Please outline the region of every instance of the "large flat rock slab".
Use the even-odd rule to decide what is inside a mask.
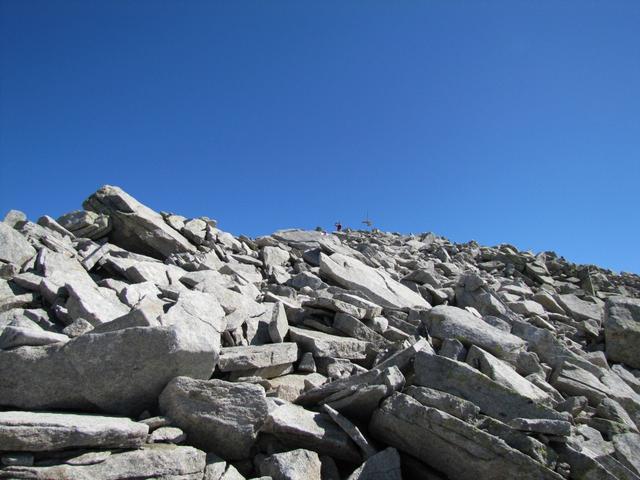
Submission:
[[[195,252],[197,248],[183,236],[167,224],[161,215],[141,203],[118,187],[105,185],[84,201],[83,206],[86,210],[110,216],[113,230],[109,233],[109,242],[131,251],[163,259],[176,252]]]
[[[140,449],[118,453],[113,453],[100,462],[91,464],[73,464],[69,462],[51,466],[11,467],[0,470],[0,479],[61,480],[130,480],[151,479],[174,480],[202,480],[206,463],[206,453],[190,446],[180,446],[160,444],[147,445]]]
[[[198,380],[186,377],[178,377],[171,381],[164,390],[159,399],[160,410],[185,432],[192,444],[230,460],[248,458],[252,447],[265,420],[268,412],[265,391],[261,386],[245,383],[236,383],[219,380]]]
[[[262,431],[274,435],[279,441],[293,448],[305,448],[338,459],[350,462],[359,462],[360,454],[356,446],[348,435],[333,421],[329,415],[310,411],[299,406],[288,403],[277,407],[270,412],[264,425]]]
[[[615,297],[608,300],[605,305],[604,330],[605,336],[606,354],[610,361],[624,363],[633,368],[640,369],[640,299],[635,299],[624,297]]]
[[[466,346],[476,345],[486,350],[500,358],[513,359],[525,348],[526,342],[518,337],[495,327],[485,322],[469,312],[458,307],[439,305],[430,310],[425,323],[431,336],[440,339],[452,338],[458,340]]]
[[[137,327],[96,334],[88,333],[73,339],[61,346],[57,344],[39,347],[24,347],[0,352],[0,406],[27,409],[63,409],[93,411],[118,414],[135,415],[153,406],[162,390],[171,379],[182,374],[197,378],[210,378],[217,359],[216,332],[202,328],[201,324],[196,328],[190,328],[187,320],[183,326],[151,327]],[[205,340],[206,334],[212,337],[210,341]]]
[[[322,276],[347,289],[357,291],[364,295],[370,300],[382,306],[393,308],[430,308],[430,304],[421,296],[395,280],[386,272],[381,269],[375,269],[366,265],[357,259],[342,254],[336,253],[330,256],[320,254],[320,272]]]
[[[367,356],[367,350],[371,343],[344,336],[338,336],[305,328],[293,327],[289,327],[289,333],[291,340],[297,343],[302,351],[310,352],[317,357],[328,357],[343,358],[353,360],[364,360]]]
[[[432,467],[457,480],[472,480],[485,479],[500,480],[525,479],[558,480],[563,478],[526,455],[510,447],[502,440],[476,428],[457,418],[437,409],[424,406],[414,399],[404,394],[396,393],[385,401],[372,417],[369,427],[370,432],[378,439],[417,458]]]
[[[28,451],[32,452],[58,450],[73,448],[136,448],[145,443],[149,429],[147,425],[133,421],[127,418],[92,415],[15,411],[0,412],[0,449],[10,451]]]
[[[549,407],[534,402],[529,398],[506,386],[497,382],[466,364],[444,357],[423,352],[417,352],[415,362],[415,384],[447,392],[465,399],[477,405],[483,413],[502,421],[509,420],[520,417],[529,418],[543,418],[558,420],[565,420],[567,415],[558,412]]]
[[[293,342],[269,344],[254,346],[246,346],[226,347],[221,349],[218,365],[219,369],[224,372],[262,368],[291,363],[297,361],[298,355],[298,345]]]

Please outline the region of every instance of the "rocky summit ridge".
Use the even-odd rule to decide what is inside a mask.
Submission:
[[[117,187],[104,186],[89,197],[81,209],[55,219],[45,216],[32,223],[20,211],[9,211],[0,227],[0,479],[136,479],[233,480],[246,478],[317,479],[640,479],[640,277],[589,266],[577,266],[550,252],[535,255],[507,245],[486,248],[474,242],[457,244],[430,233],[406,236],[373,230],[333,232],[285,230],[254,239],[222,232],[214,220],[153,211]]]

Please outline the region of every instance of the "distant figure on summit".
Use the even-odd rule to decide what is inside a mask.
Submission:
[[[342,225],[340,221],[339,221],[335,223],[336,231],[340,232],[342,229]]]

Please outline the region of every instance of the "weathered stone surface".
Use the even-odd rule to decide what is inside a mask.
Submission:
[[[106,215],[84,210],[78,210],[60,216],[57,220],[60,225],[72,233],[77,237],[83,237],[95,240],[103,237],[111,231],[112,227],[110,217]]]
[[[151,406],[169,380],[182,374],[197,378],[210,378],[217,359],[219,342],[219,318],[209,317],[209,324],[197,315],[172,315],[170,310],[165,319],[166,326],[150,327],[135,327],[101,333],[89,332],[64,344],[36,347],[26,347],[0,352],[0,378],[7,379],[0,383],[0,406],[34,409],[61,408],[100,411],[121,414],[136,414]]]
[[[602,321],[603,311],[603,306],[582,300],[573,294],[566,294],[564,295],[556,295],[554,298],[567,314],[579,321],[592,319],[598,322],[598,323]]]
[[[36,255],[36,251],[26,239],[15,229],[3,222],[0,222],[0,262],[4,262],[14,264],[18,267],[22,267],[22,265]]]
[[[534,402],[550,406],[554,403],[550,395],[520,375],[508,364],[495,357],[489,353],[473,345],[469,350],[466,360],[467,363],[483,373],[496,382],[501,384],[523,396],[530,399]]]
[[[277,397],[290,402],[294,402],[303,392],[311,388],[319,386],[327,382],[327,378],[319,373],[311,373],[306,375],[296,374],[292,374],[280,376],[275,378],[262,381],[261,384]]]
[[[272,315],[268,327],[269,334],[271,341],[275,343],[284,342],[286,336],[289,330],[289,324],[285,308],[283,302],[276,302],[274,305]]]
[[[383,370],[367,384],[354,384],[339,391],[334,393],[321,401],[351,418],[361,420],[365,420],[369,418],[374,409],[378,407],[380,401],[390,395],[395,391],[401,390],[405,384],[405,379],[399,368],[394,366]]]
[[[613,436],[613,442],[615,450],[615,457],[628,468],[636,474],[640,476],[640,435],[636,433],[626,433]]]
[[[111,218],[113,229],[109,236],[111,242],[130,251],[147,255],[158,258],[165,258],[175,252],[188,252],[195,251],[195,247],[183,236],[166,224],[161,215],[142,204],[118,187],[106,185],[90,196],[82,205],[86,210],[107,215]]]
[[[384,402],[372,417],[369,428],[375,437],[396,448],[412,455],[429,465],[443,472],[450,478],[475,480],[485,478],[510,480],[514,478],[547,479],[560,480],[562,477],[525,455],[510,447],[501,440],[468,424],[457,418],[434,408],[426,407],[407,395],[396,393]]]
[[[402,392],[410,396],[425,406],[435,408],[447,413],[467,422],[471,423],[479,416],[480,408],[471,402],[446,392],[425,387],[411,385]]]
[[[178,377],[171,381],[160,395],[159,402],[160,410],[176,425],[186,432],[191,443],[205,450],[213,452],[229,460],[247,458],[268,413],[264,389],[260,386],[243,383],[234,383],[221,380],[198,380],[186,377]]]
[[[412,363],[417,352],[426,351],[434,353],[426,339],[421,339],[413,344],[395,353],[380,363],[373,369],[357,375],[352,376],[325,384],[311,390],[302,395],[296,402],[302,405],[310,406],[321,402],[328,397],[339,392],[350,389],[355,386],[361,387],[378,381],[385,369],[396,367],[401,371],[406,371],[411,363]]]
[[[291,342],[286,342],[253,346],[248,346],[226,347],[221,349],[218,363],[218,367],[221,371],[226,372],[251,369],[262,368],[291,363],[297,361],[298,355],[298,344]]]
[[[372,456],[352,473],[347,480],[403,480],[400,457],[396,449],[390,447]]]
[[[137,480],[142,479],[201,480],[204,472],[206,453],[191,447],[160,444],[146,445],[142,449],[110,454],[102,462],[84,465],[74,465],[64,464],[52,466],[12,467],[0,470],[0,478],[5,479],[60,480]]]
[[[425,321],[430,335],[439,339],[453,338],[458,340],[468,347],[474,344],[501,358],[510,359],[515,359],[519,352],[523,350],[526,344],[522,339],[494,327],[479,319],[472,314],[457,307],[445,306],[435,306],[429,313]]]
[[[615,297],[608,300],[605,306],[604,325],[606,352],[608,359],[613,362],[621,362],[633,368],[640,368],[640,299],[636,299],[621,297]]]
[[[125,418],[104,416],[16,411],[0,412],[0,449],[10,451],[26,451],[35,452],[40,451],[59,450],[71,448],[135,448],[145,444],[149,426]]]
[[[466,364],[440,356],[418,351],[415,361],[415,384],[447,392],[465,399],[477,405],[482,412],[503,421],[519,417],[532,418],[542,418],[564,420],[566,416],[548,407],[533,402],[528,398],[498,383]]]
[[[314,356],[323,357],[333,357],[350,359],[354,360],[365,359],[367,355],[367,349],[370,343],[348,337],[342,337],[312,330],[295,327],[290,327],[289,332],[291,340],[297,343],[302,351],[312,352]]]
[[[383,306],[395,308],[411,307],[418,308],[429,308],[430,304],[420,296],[405,286],[394,280],[385,271],[374,269],[351,257],[339,254],[328,256],[321,254],[320,259],[320,273],[342,287],[359,292],[375,303]]]
[[[321,480],[321,464],[320,459],[317,453],[309,450],[301,449],[297,449],[288,452],[280,453],[266,457],[259,463],[258,468],[261,475],[270,477],[274,480]]]
[[[161,427],[153,431],[149,436],[148,443],[171,443],[176,444],[184,442],[188,436],[180,429],[175,427],[167,427]]]
[[[558,420],[540,419],[514,418],[507,424],[515,429],[522,431],[536,433],[558,436],[567,436],[571,434],[571,424],[567,421]]]
[[[33,346],[53,344],[61,342],[64,343],[70,339],[66,335],[50,332],[40,329],[16,327],[14,326],[7,326],[2,332],[0,336],[0,349],[8,349],[23,346]]]
[[[321,454],[325,454],[348,462],[358,462],[360,458],[360,453],[347,434],[326,414],[316,413],[292,404],[284,404],[271,410],[261,431],[274,435],[280,442],[293,447],[309,449]]]

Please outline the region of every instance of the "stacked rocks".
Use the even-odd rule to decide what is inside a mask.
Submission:
[[[117,187],[105,186],[89,197],[81,209],[56,219],[46,216],[33,223],[17,210],[8,213],[0,228],[0,478],[59,479],[235,479],[250,478],[297,479],[640,479],[640,276],[575,265],[548,251],[537,255],[506,245],[485,248],[473,242],[459,245],[432,234],[404,235],[374,231],[325,232],[288,230],[253,239],[220,231],[214,220],[154,212]]]

